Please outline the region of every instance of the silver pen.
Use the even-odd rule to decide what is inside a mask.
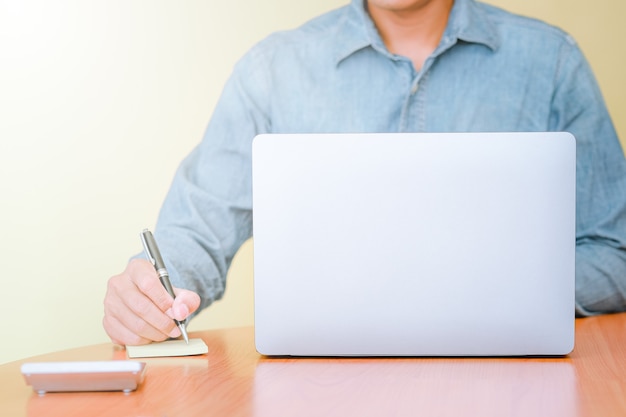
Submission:
[[[149,260],[153,265],[159,277],[160,281],[172,298],[176,297],[169,279],[169,275],[166,268],[155,240],[152,234],[148,229],[144,229],[140,235],[144,249],[144,251]],[[174,319],[174,321],[180,330],[183,337],[188,345],[189,341],[186,329],[186,320],[180,321]]]

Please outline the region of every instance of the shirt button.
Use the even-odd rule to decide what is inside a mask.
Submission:
[[[419,83],[415,83],[412,87],[411,89],[411,93],[412,95],[416,93],[417,92],[419,87]]]

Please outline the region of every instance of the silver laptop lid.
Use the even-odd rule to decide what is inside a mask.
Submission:
[[[575,139],[569,133],[434,133],[430,134],[316,134],[260,135],[253,141],[253,188],[255,332],[257,351],[267,355],[429,355],[559,355],[571,352],[574,340],[575,181]]]

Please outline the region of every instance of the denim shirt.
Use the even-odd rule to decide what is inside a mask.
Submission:
[[[258,133],[506,131],[570,131],[577,139],[576,307],[579,315],[625,310],[626,306],[626,169],[623,152],[591,69],[573,39],[557,28],[470,0],[456,0],[439,46],[418,70],[409,59],[388,52],[361,0],[354,0],[350,4],[319,17],[294,30],[273,34],[256,45],[237,63],[210,120],[203,140],[180,165],[160,213],[155,233],[168,263],[174,284],[200,293],[203,308],[223,295],[228,267],[241,244],[252,235],[251,141]],[[450,247],[450,259],[456,256]]]

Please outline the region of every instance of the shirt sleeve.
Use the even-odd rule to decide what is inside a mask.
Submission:
[[[570,40],[560,55],[559,70],[556,76],[556,86],[550,118],[551,130],[569,131],[576,137],[577,148],[576,265],[576,312],[579,316],[622,311],[626,310],[626,165],[622,149],[599,88],[590,68],[578,47]]]
[[[175,175],[158,217],[155,233],[170,273],[173,285],[197,292],[202,299],[198,312],[223,296],[226,283],[226,275],[231,262],[238,249],[252,235],[251,143],[254,136],[269,131],[269,123],[262,100],[269,95],[263,90],[267,85],[264,79],[264,66],[261,55],[252,51],[237,64],[221,95],[201,142],[182,162]]]

